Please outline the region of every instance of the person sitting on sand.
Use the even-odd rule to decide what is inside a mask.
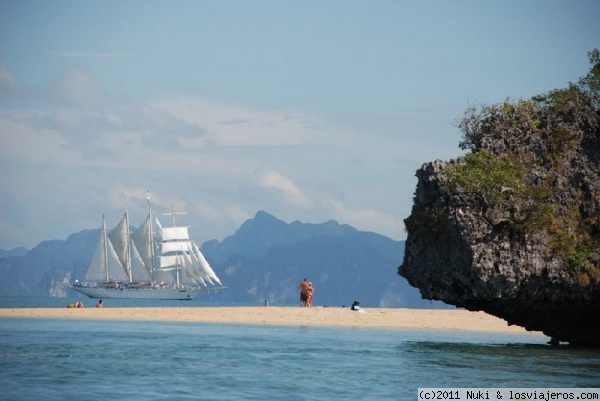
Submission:
[[[355,301],[352,303],[351,310],[356,311],[360,311],[360,305],[359,307],[360,303],[357,301]]]
[[[103,308],[103,301],[104,300],[100,299],[96,306],[96,308]]]
[[[304,278],[304,279],[300,284],[299,289],[300,287],[300,306],[303,307],[307,306],[308,286],[308,282],[306,278]]]
[[[75,305],[75,308],[83,308],[84,306],[82,302],[81,301],[77,301]]]

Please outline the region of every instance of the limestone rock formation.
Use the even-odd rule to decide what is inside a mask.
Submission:
[[[427,162],[416,174],[418,180],[411,214],[405,221],[408,234],[403,263],[397,272],[421,291],[423,298],[438,300],[471,310],[484,311],[530,330],[542,331],[551,338],[551,343],[567,342],[573,345],[600,346],[600,114],[596,96],[578,86],[572,85],[531,99],[468,110],[459,126],[465,135],[460,147],[472,151],[457,160]]]

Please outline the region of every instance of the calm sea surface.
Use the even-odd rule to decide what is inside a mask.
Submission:
[[[344,328],[258,326],[224,324],[0,318],[0,400],[185,400],[284,399],[288,400],[319,399],[387,399],[416,400],[417,387],[600,387],[600,350],[547,346],[545,336],[425,330],[391,330]],[[4,299],[0,307],[9,307],[15,302]]]

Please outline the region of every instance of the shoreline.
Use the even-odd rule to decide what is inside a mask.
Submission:
[[[259,306],[235,306],[230,307],[107,307],[100,309],[94,307],[80,308],[12,308],[0,309],[0,317],[28,318],[75,319],[155,321],[246,324],[261,325],[302,326],[423,329],[533,334],[541,334],[541,332],[530,332],[519,326],[510,326],[503,320],[483,312],[474,312],[463,310],[386,308],[365,308],[358,312],[346,308],[334,307],[320,307],[304,308],[288,306],[284,307],[276,306],[267,307]]]

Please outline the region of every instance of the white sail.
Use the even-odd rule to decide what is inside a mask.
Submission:
[[[154,266],[154,243],[152,236],[151,215],[149,214],[140,227],[133,236],[133,241],[138,252],[149,275],[152,276],[152,270]]]
[[[199,285],[203,285],[206,286],[206,280],[213,284],[210,280],[201,270],[199,261],[196,256],[192,251],[192,247],[191,246],[196,244],[190,243],[190,252],[186,254],[187,260],[190,266],[187,271],[188,277]]]
[[[159,259],[156,268],[156,280],[161,283],[173,283],[174,281],[173,275],[171,272],[172,269],[163,268],[161,261],[159,253]],[[158,218],[155,218],[155,222],[157,229],[155,235],[157,243],[161,244],[163,241],[163,228]]]
[[[89,282],[93,282],[95,281],[100,282],[105,281],[107,276],[105,266],[106,266],[105,261],[106,257],[105,256],[106,245],[105,236],[101,234],[97,243],[92,259],[85,276],[85,281]]]
[[[196,280],[200,281],[202,284],[206,286],[206,282],[207,282],[212,285],[214,285],[213,281],[211,279],[205,272],[203,269],[201,262],[198,258],[196,254],[192,253],[190,256],[193,260],[194,272]]]
[[[162,241],[174,241],[189,240],[188,227],[162,227]]]
[[[123,217],[115,228],[108,234],[103,216],[102,234],[99,240],[85,278],[86,282],[81,284],[78,280],[69,288],[93,298],[156,299],[167,299],[190,300],[203,290],[199,286],[208,284],[221,283],[195,243],[189,237],[189,227],[176,226],[174,216],[181,213],[170,212],[173,218],[173,227],[162,227],[158,219],[154,218],[150,205],[150,199],[148,195],[148,215],[133,237],[130,232],[127,207]]]
[[[85,277],[86,282],[102,282],[110,280],[121,281],[126,281],[128,278],[122,265],[119,260],[117,255],[110,241],[107,240],[106,229],[104,218],[103,219],[102,230],[90,264]]]
[[[120,261],[128,275],[128,280],[131,282],[150,281],[150,273],[143,260],[133,241],[131,241],[128,225],[128,214],[126,213],[115,228],[111,232],[109,236],[111,242]]]
[[[198,247],[195,243],[193,243],[194,251],[194,252],[200,263],[201,269],[201,271],[205,274],[211,279],[215,281],[220,285],[222,285],[221,281],[220,280],[211,267]]]
[[[182,254],[180,260],[181,260],[182,272],[181,283],[187,284],[198,285],[199,283],[195,278],[196,276],[194,270],[192,261],[189,254]]]
[[[150,282],[150,273],[145,264],[137,248],[133,242],[130,242],[131,261],[132,281],[141,282]]]
[[[165,254],[173,252],[190,252],[192,248],[191,247],[191,241],[183,241],[179,242],[165,242],[161,243],[161,254]]]
[[[206,285],[206,281],[213,285],[213,280],[220,284],[220,281],[206,260],[203,256],[194,242],[190,241],[188,242],[174,242],[161,244],[161,252],[167,253],[159,256],[160,264],[159,262],[160,269],[174,268],[179,266],[183,274],[181,278],[184,283],[191,282],[197,284]]]
[[[202,285],[206,286],[207,282],[214,285],[214,282],[221,284],[219,279],[214,272],[194,241],[189,239],[189,227],[183,226],[163,227],[157,219],[157,237],[160,241],[159,269],[162,271],[172,270],[179,273],[179,278],[182,284],[187,284]]]
[[[109,236],[110,240],[119,259],[121,264],[124,268],[128,276],[128,279],[131,281],[129,240],[128,237],[129,230],[128,229],[128,217],[126,213],[115,228],[110,232]]]
[[[178,255],[162,255],[158,257],[160,258],[159,268],[164,270],[164,269],[177,266],[179,262],[179,258]]]
[[[175,277],[174,272],[178,263],[176,255],[165,255],[162,250],[162,246],[164,238],[163,234],[164,230],[158,218],[155,218],[157,229],[155,234],[157,242],[159,243],[159,249],[158,260],[156,268],[157,277],[157,281],[161,283],[169,283],[167,284],[175,283]]]
[[[106,244],[108,256],[107,260],[108,262],[108,280],[121,281],[126,281],[128,277],[123,266],[121,264],[115,251],[110,242],[111,241],[106,240]]]

